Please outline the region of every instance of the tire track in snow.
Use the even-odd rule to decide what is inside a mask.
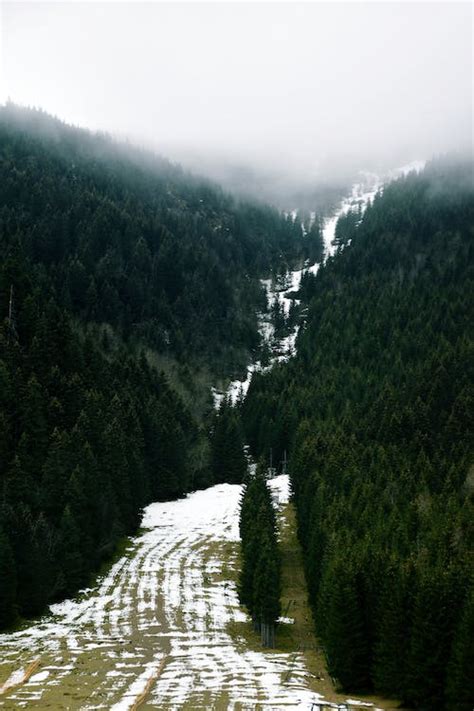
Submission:
[[[246,709],[261,704],[268,708],[297,708],[315,698],[305,683],[306,671],[302,655],[297,658],[291,680],[283,683],[292,655],[269,651],[253,652],[228,632],[229,624],[247,620],[239,606],[235,584],[223,566],[236,567],[238,550],[238,512],[241,486],[223,484],[194,493],[178,501],[152,504],[145,510],[142,533],[132,541],[132,547],[91,590],[86,591],[81,597],[51,606],[51,614],[17,633],[0,635],[0,685],[13,673],[26,668],[34,659],[41,658],[41,673],[32,675],[21,687],[11,689],[0,698],[0,709],[36,708],[41,709],[131,709],[140,698],[140,708],[180,709]],[[285,488],[286,482],[282,480],[272,485]]]

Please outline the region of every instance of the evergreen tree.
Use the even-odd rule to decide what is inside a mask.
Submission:
[[[247,470],[247,461],[244,452],[242,434],[239,416],[237,409],[233,407],[228,399],[224,398],[215,416],[211,434],[211,466],[215,483],[226,482],[238,484],[242,482]]]
[[[85,581],[84,568],[84,561],[81,552],[81,532],[73,514],[68,505],[64,510],[61,518],[58,536],[58,551],[60,558],[60,578],[59,589],[61,594],[70,594],[77,590]]]
[[[450,711],[469,711],[472,707],[474,696],[474,677],[472,673],[474,666],[474,648],[473,644],[474,634],[474,590],[471,589],[461,618],[457,627],[453,642],[452,653],[448,668],[446,691],[446,708]]]
[[[265,481],[265,466],[260,464],[254,476],[249,476],[244,487],[240,511],[240,527],[242,560],[239,583],[239,597],[242,604],[246,606],[256,630],[260,632],[263,646],[274,647],[275,628],[280,612],[280,597],[281,593],[280,574],[280,560],[277,541],[276,519],[270,493]]]
[[[17,582],[14,555],[7,536],[0,528],[0,577],[1,581],[0,592],[0,628],[5,628],[14,622],[17,614],[16,605],[16,592]]]

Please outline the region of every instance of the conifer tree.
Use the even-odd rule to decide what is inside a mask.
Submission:
[[[228,399],[224,398],[218,411],[215,416],[211,436],[211,466],[215,483],[225,482],[237,484],[242,482],[247,470],[247,461],[244,453],[241,427],[237,409],[232,406]]]
[[[472,588],[466,600],[462,615],[457,626],[452,647],[452,651],[447,672],[446,697],[446,705],[447,711],[467,711],[471,709],[474,696],[474,676],[472,672],[474,665],[474,648],[473,644],[474,634],[474,592]]]
[[[69,506],[66,506],[62,515],[58,535],[58,552],[60,556],[60,570],[61,580],[59,584],[59,589],[62,594],[71,594],[76,590],[85,582],[84,567],[84,562],[81,550],[81,545],[80,541],[81,533],[79,527]]]
[[[17,583],[15,562],[13,552],[8,538],[0,527],[0,578],[1,582],[0,589],[0,628],[5,628],[14,622],[17,616],[16,601],[16,591]]]
[[[239,583],[239,596],[241,603],[245,605],[252,619],[255,630],[260,632],[263,646],[274,647],[275,628],[280,612],[280,560],[277,541],[276,520],[270,493],[265,481],[265,468],[262,462],[258,467],[255,475],[249,475],[245,484],[241,502],[240,517],[241,552],[242,559]]]

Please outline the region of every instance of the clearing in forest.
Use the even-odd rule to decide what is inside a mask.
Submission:
[[[51,613],[18,632],[0,635],[0,709],[110,709],[120,711],[137,708],[184,709],[254,709],[309,708],[318,697],[314,692],[315,676],[309,671],[305,652],[288,649],[263,650],[249,640],[247,617],[239,606],[235,582],[238,554],[238,520],[241,486],[224,484],[191,494],[177,501],[151,504],[146,509],[140,534],[132,540],[129,549],[94,587],[75,599],[51,606]],[[286,505],[288,494],[288,477],[277,477],[271,484],[276,500]],[[282,641],[286,638],[281,625]]]

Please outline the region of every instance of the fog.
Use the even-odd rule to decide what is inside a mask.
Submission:
[[[235,179],[258,191],[259,180],[263,191],[338,180],[357,169],[383,169],[451,150],[472,150],[472,9],[470,3],[180,3],[6,3],[1,8],[1,98],[42,108],[69,122],[129,137],[187,165],[231,183]]]

